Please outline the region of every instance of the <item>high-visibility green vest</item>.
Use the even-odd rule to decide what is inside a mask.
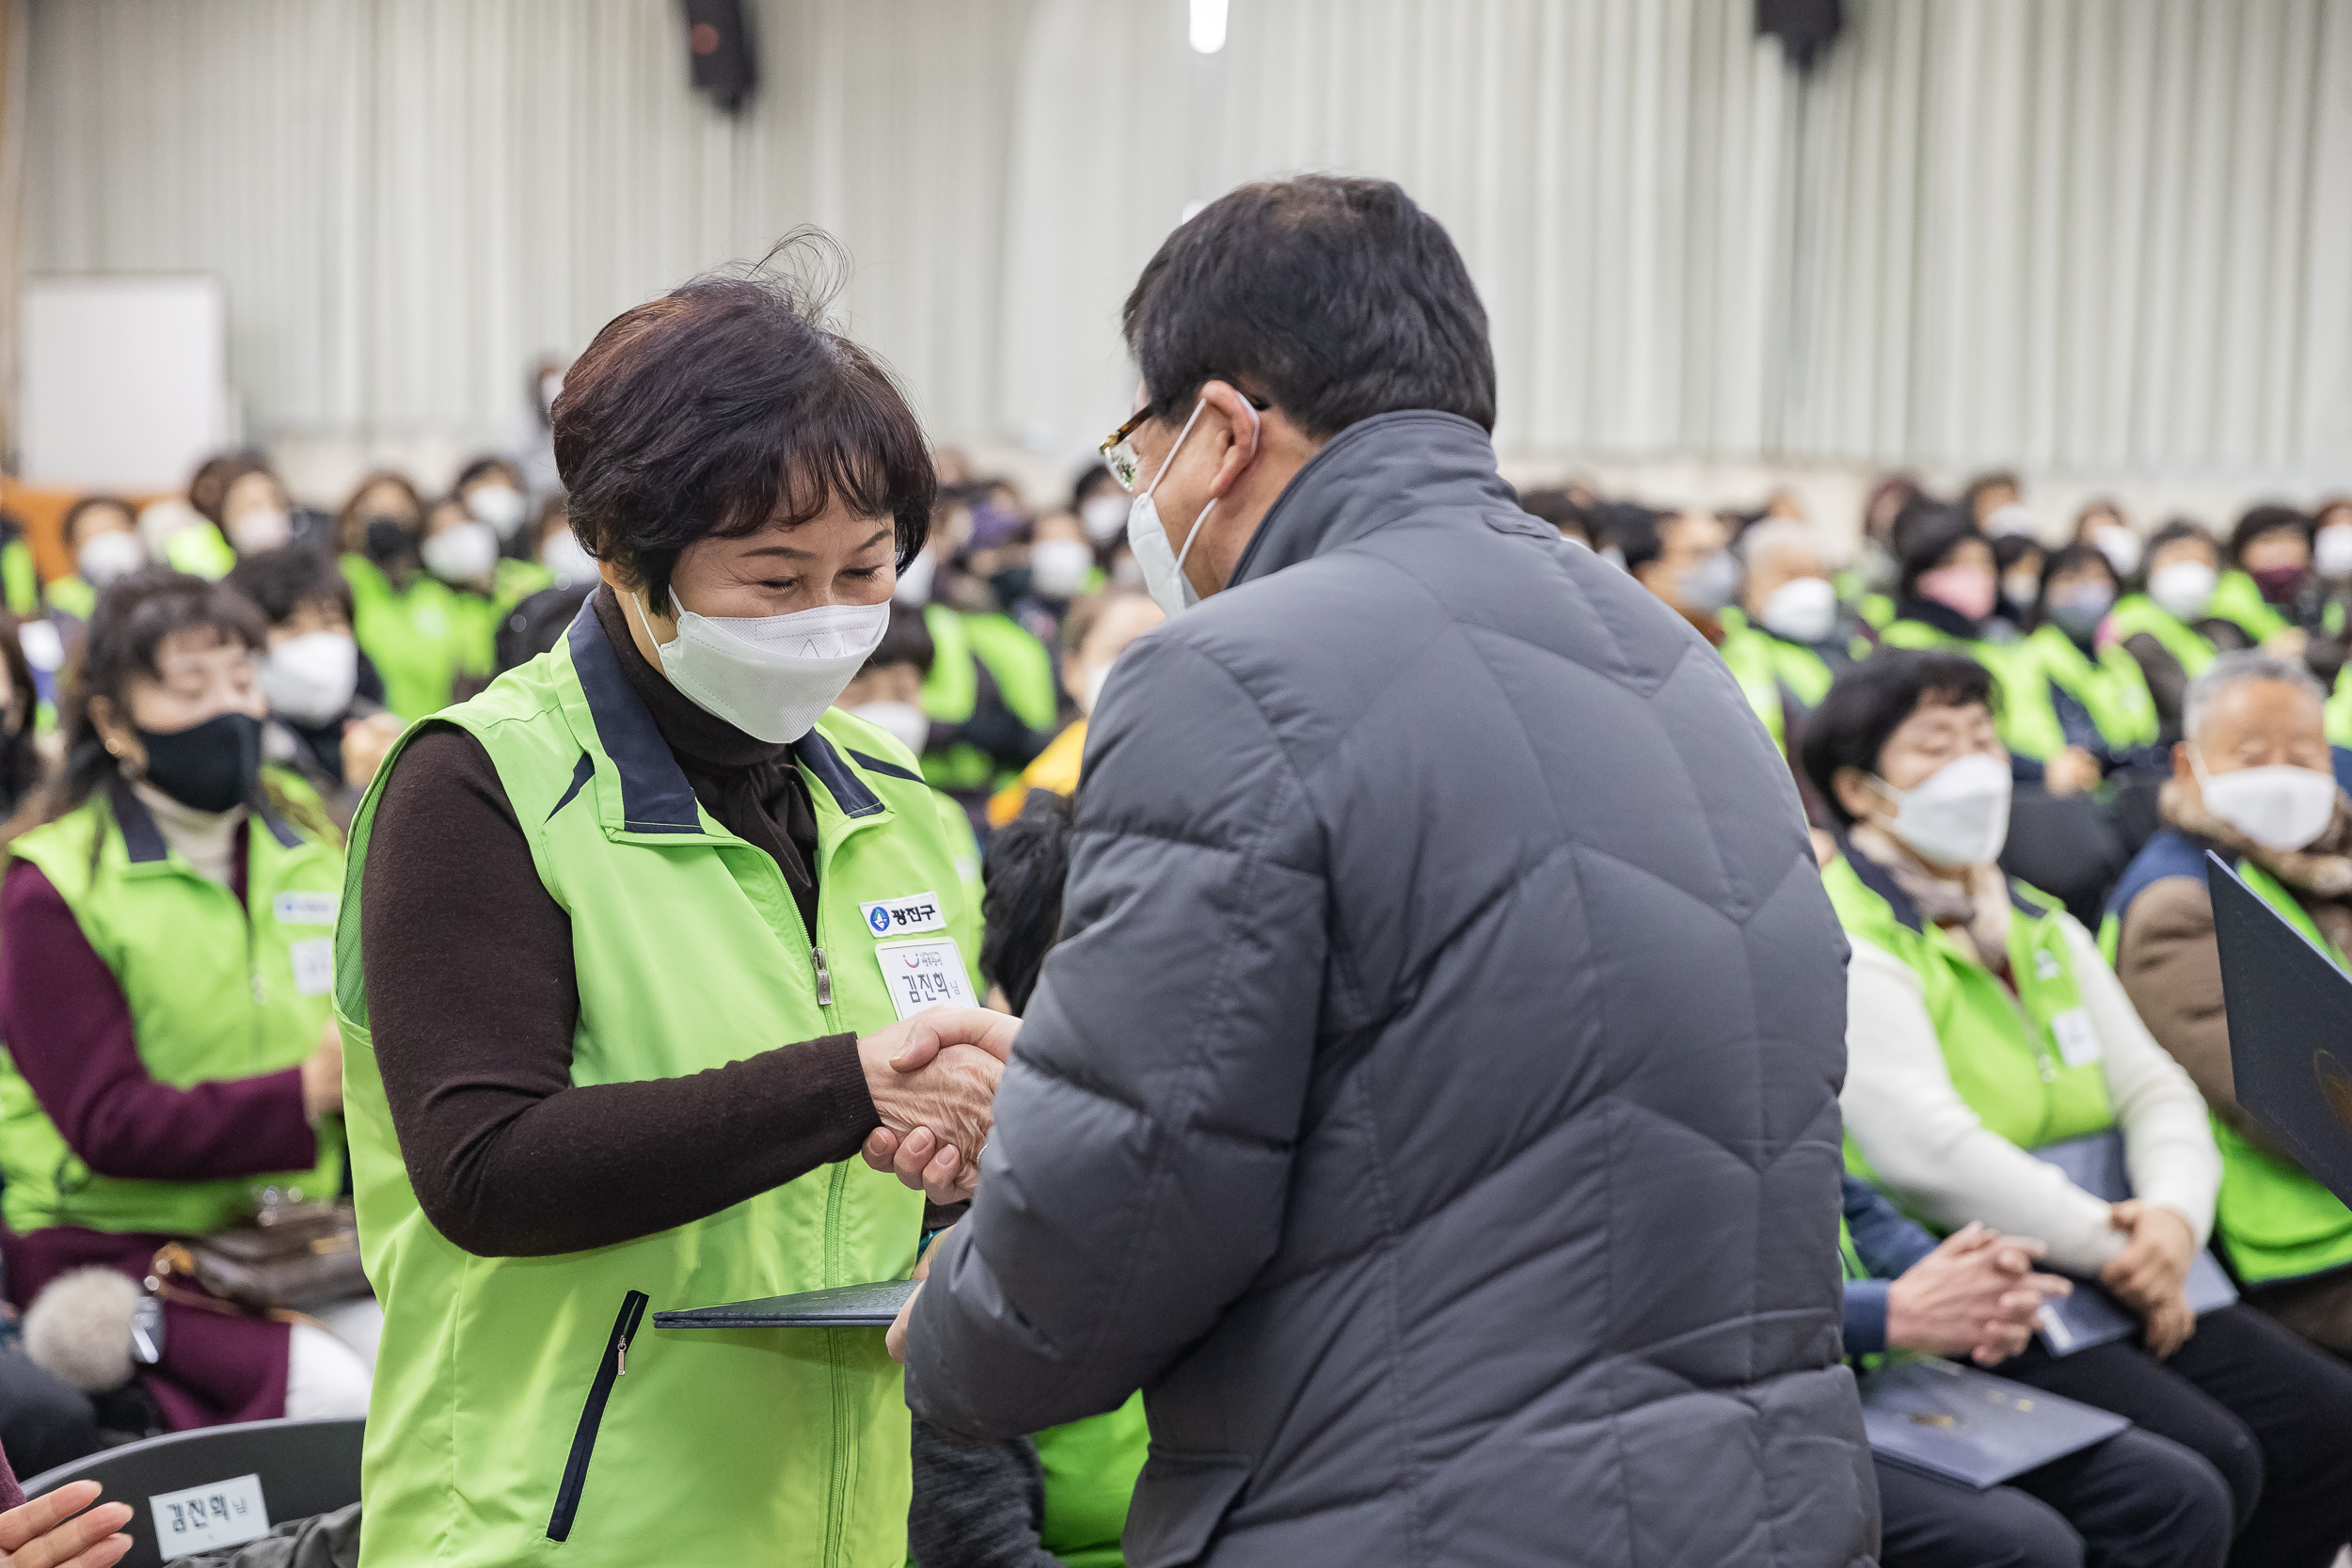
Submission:
[[[2046,624],[2008,652],[2009,680],[2005,688],[1999,728],[2005,744],[2012,752],[2046,761],[2069,744],[2050,692],[2055,686],[2086,708],[2111,755],[2155,744],[2160,725],[2153,699],[2137,661],[2116,641],[2104,646],[2094,664],[2058,626]]]
[[[2352,663],[2348,663],[2341,673],[2324,708],[2327,736],[2331,745],[2352,748]]]
[[[851,1157],[691,1224],[583,1253],[528,1258],[475,1257],[444,1239],[417,1205],[378,1073],[356,918],[339,944],[337,1010],[344,1021],[347,1107],[363,1255],[385,1315],[363,1461],[368,1568],[528,1563],[872,1565],[903,1563],[911,1481],[904,1386],[878,1329],[707,1331],[658,1329],[654,1313],[908,1275],[916,1256],[923,1196]],[[470,733],[490,755],[547,890],[570,916],[580,1008],[569,1081],[579,1086],[690,1076],[801,1039],[882,1028],[896,1019],[883,966],[908,955],[879,944],[860,904],[934,894],[945,930],[893,941],[953,939],[969,975],[978,930],[947,844],[948,801],[921,781],[906,750],[875,727],[833,709],[795,749],[819,827],[818,941],[814,947],[776,862],[704,814],[593,613],[586,606],[563,641],[438,718]],[[386,780],[399,776],[397,744],[354,820],[347,907],[362,906],[373,816]]]
[[[56,579],[48,584],[45,593],[46,603],[52,610],[87,622],[94,611],[98,593],[88,581],[76,574]]]
[[[2190,625],[2166,610],[2143,593],[2121,598],[2110,612],[2106,627],[2119,644],[2143,633],[2152,636],[2179,664],[2186,677],[2193,680],[2218,656],[2213,642]]]
[[[1846,932],[1887,951],[1919,974],[1924,1003],[1955,1089],[1989,1130],[2026,1149],[2105,1131],[2114,1124],[2105,1075],[2099,1061],[2082,1049],[2096,1039],[2084,1014],[2062,925],[2063,905],[2012,879],[2009,953],[2014,995],[1953,937],[1920,915],[1882,866],[1851,852],[1833,862],[1823,873],[1823,883]],[[1850,1132],[1846,1139],[1847,1164],[1860,1178],[1876,1180]],[[2064,1040],[2076,1041],[2072,1064]]]
[[[1034,1437],[1042,1471],[1044,1505],[1040,1544],[1071,1568],[1123,1568],[1120,1540],[1137,1477],[1147,1456],[1150,1436],[1140,1392],[1116,1410],[1038,1433]]]
[[[2247,572],[2233,569],[2222,574],[2206,610],[2206,617],[2230,621],[2247,633],[2257,645],[2281,632],[2293,629],[2295,622],[2263,598],[2259,586]]]
[[[977,669],[985,665],[1008,708],[1029,729],[1051,733],[1058,711],[1051,657],[1037,638],[1006,615],[961,612],[946,605],[935,604],[925,607],[926,626],[933,641],[934,657],[920,697],[925,714],[938,723],[961,724],[971,718],[977,703]],[[1017,775],[1017,769],[1001,768],[977,746],[960,742],[922,758],[924,776],[942,788],[970,791],[1002,786]]]
[[[1904,618],[1889,621],[1880,631],[1881,645],[1915,651],[1934,651],[1959,654],[1975,659],[1992,673],[1999,705],[2005,706],[2017,645],[1958,638],[1922,621]]]
[[[236,553],[218,528],[207,520],[184,527],[171,535],[164,547],[167,562],[176,570],[210,580],[222,579],[236,563]]]
[[[415,572],[405,586],[396,589],[381,569],[364,556],[346,553],[340,563],[354,594],[354,635],[385,683],[387,706],[405,719],[416,720],[448,705],[459,675],[486,677],[493,668],[496,628],[501,611],[491,599],[454,588],[423,571]]]
[[[2352,1263],[2352,1210],[2297,1165],[2257,1146],[2216,1116],[2211,1125],[2222,1157],[2222,1177],[2216,1202],[2216,1230],[2239,1278],[2250,1286],[2306,1276]],[[2291,891],[2251,860],[2240,859],[2234,867],[2241,879],[2338,967],[2352,970],[2344,955],[2326,936]],[[2124,909],[2111,910],[2101,927],[2100,944],[2110,964],[2117,960]]]
[[[12,842],[7,853],[37,865],[72,911],[81,932],[119,983],[131,1013],[135,1047],[150,1077],[177,1087],[272,1073],[298,1065],[319,1046],[330,1013],[333,941],[344,866],[322,822],[297,826],[298,815],[274,806],[255,816],[246,832],[246,898],[202,876],[168,847],[146,807],[127,786],[117,786]],[[10,1058],[0,1053],[0,1212],[17,1233],[63,1225],[104,1231],[207,1235],[251,1217],[261,1190],[271,1186],[330,1198],[342,1188],[342,1140],[332,1119],[321,1125],[317,1165],[308,1170],[192,1180],[125,1180],[97,1174],[73,1153]]]
[[[1786,752],[1785,701],[1791,697],[1806,711],[1819,705],[1835,678],[1829,662],[1815,649],[1783,640],[1742,623],[1730,626],[1719,650],[1751,705],[1776,744]]]
[[[0,545],[0,588],[8,612],[20,620],[28,619],[39,613],[41,602],[41,585],[35,559],[28,541],[18,535]]]

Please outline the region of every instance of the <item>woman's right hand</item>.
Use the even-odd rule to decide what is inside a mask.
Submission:
[[[859,1039],[858,1049],[881,1123],[861,1150],[870,1166],[896,1173],[906,1185],[922,1189],[934,1203],[948,1204],[968,1199],[978,1180],[978,1156],[993,1123],[993,1101],[998,1079],[1021,1023],[1018,1019],[981,1008],[937,1007]]]
[[[342,1108],[342,1060],[338,1025],[330,1019],[319,1043],[300,1066],[301,1081],[306,1117],[313,1121],[328,1114],[340,1113]]]
[[[119,1501],[90,1509],[103,1489],[96,1481],[77,1481],[0,1514],[0,1568],[107,1568],[120,1560],[133,1544],[131,1536],[120,1532],[133,1517],[133,1509]]]

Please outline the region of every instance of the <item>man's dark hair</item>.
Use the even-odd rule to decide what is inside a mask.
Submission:
[[[347,622],[354,616],[354,603],[351,586],[334,562],[316,550],[302,545],[289,545],[241,556],[224,581],[258,607],[273,626],[292,619],[304,604],[324,601],[339,606]]]
[[[1800,750],[1805,774],[1841,828],[1851,828],[1854,818],[1838,800],[1833,780],[1841,768],[1875,774],[1880,754],[1895,731],[1921,706],[1995,705],[1992,673],[1975,659],[1957,654],[1883,648],[1842,673],[1806,721]]]
[[[935,658],[935,646],[922,610],[895,601],[891,603],[885,633],[861,668],[861,673],[903,664],[913,664],[927,677]]]
[[[1204,381],[1222,378],[1280,408],[1305,435],[1320,440],[1372,416],[1397,410],[1431,409],[1458,414],[1491,433],[1495,421],[1496,377],[1486,312],[1450,236],[1391,181],[1306,176],[1242,186],[1213,202],[1172,232],[1144,269],[1122,310],[1123,336],[1140,368],[1153,417],[1181,421]]]
[[[2296,532],[2310,543],[2313,531],[2312,519],[2298,509],[2280,504],[2270,503],[2254,506],[2245,513],[2232,531],[2228,545],[2228,558],[2233,565],[2242,564],[2245,552],[2259,537],[2275,532]]]
[[[1013,1014],[1025,1012],[1045,957],[1058,937],[1073,809],[1071,798],[1035,787],[1025,799],[1020,816],[991,836],[985,863],[984,926],[979,959],[982,975],[1002,989]]]
[[[757,268],[698,278],[608,322],[570,369],[553,409],[553,445],[576,534],[593,556],[612,564],[662,613],[670,611],[669,580],[681,550],[702,537],[744,537],[776,521],[788,528],[818,517],[836,498],[857,516],[894,519],[898,562],[910,562],[927,538],[937,478],[919,424],[891,375],[858,344],[833,329],[823,314],[829,290],[796,274],[771,269],[780,255],[802,263],[800,274],[838,269],[838,250],[821,235],[804,230],[783,241]]]

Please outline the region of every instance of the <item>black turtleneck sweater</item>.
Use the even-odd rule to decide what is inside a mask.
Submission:
[[[404,1161],[424,1213],[451,1242],[480,1256],[544,1256],[617,1243],[703,1218],[854,1152],[878,1121],[851,1034],[786,1043],[736,1064],[686,1077],[574,1088],[569,1080],[578,1000],[569,919],[545,889],[487,752],[461,728],[436,724],[416,736],[402,755],[376,808],[360,911],[373,1040]],[[597,621],[704,808],[725,828],[775,857],[807,923],[814,922],[817,827],[805,786],[787,747],[760,742],[691,704],[637,651],[611,589],[596,592]]]

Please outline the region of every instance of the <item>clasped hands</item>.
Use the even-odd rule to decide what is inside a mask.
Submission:
[[[2147,1349],[2159,1359],[2169,1358],[2196,1330],[2196,1316],[2185,1296],[2185,1278],[2199,1246],[2189,1221],[2165,1205],[2128,1200],[2111,1205],[2109,1225],[2130,1237],[2124,1248],[2101,1271],[2101,1283],[2142,1318]]]
[[[1965,1356],[1990,1368],[2022,1352],[2037,1324],[2044,1299],[2068,1295],[2073,1288],[2065,1278],[2035,1272],[2033,1265],[2047,1250],[2040,1241],[2004,1235],[1972,1222],[1888,1284],[1886,1338],[1888,1349],[1919,1351],[1956,1358]]]
[[[1021,1020],[982,1007],[935,1007],[859,1039],[858,1052],[881,1122],[863,1146],[861,1155],[873,1169],[896,1173],[905,1185],[922,1190],[934,1204],[946,1205],[969,1199],[978,1180],[982,1152],[992,1126],[993,1097]]]

